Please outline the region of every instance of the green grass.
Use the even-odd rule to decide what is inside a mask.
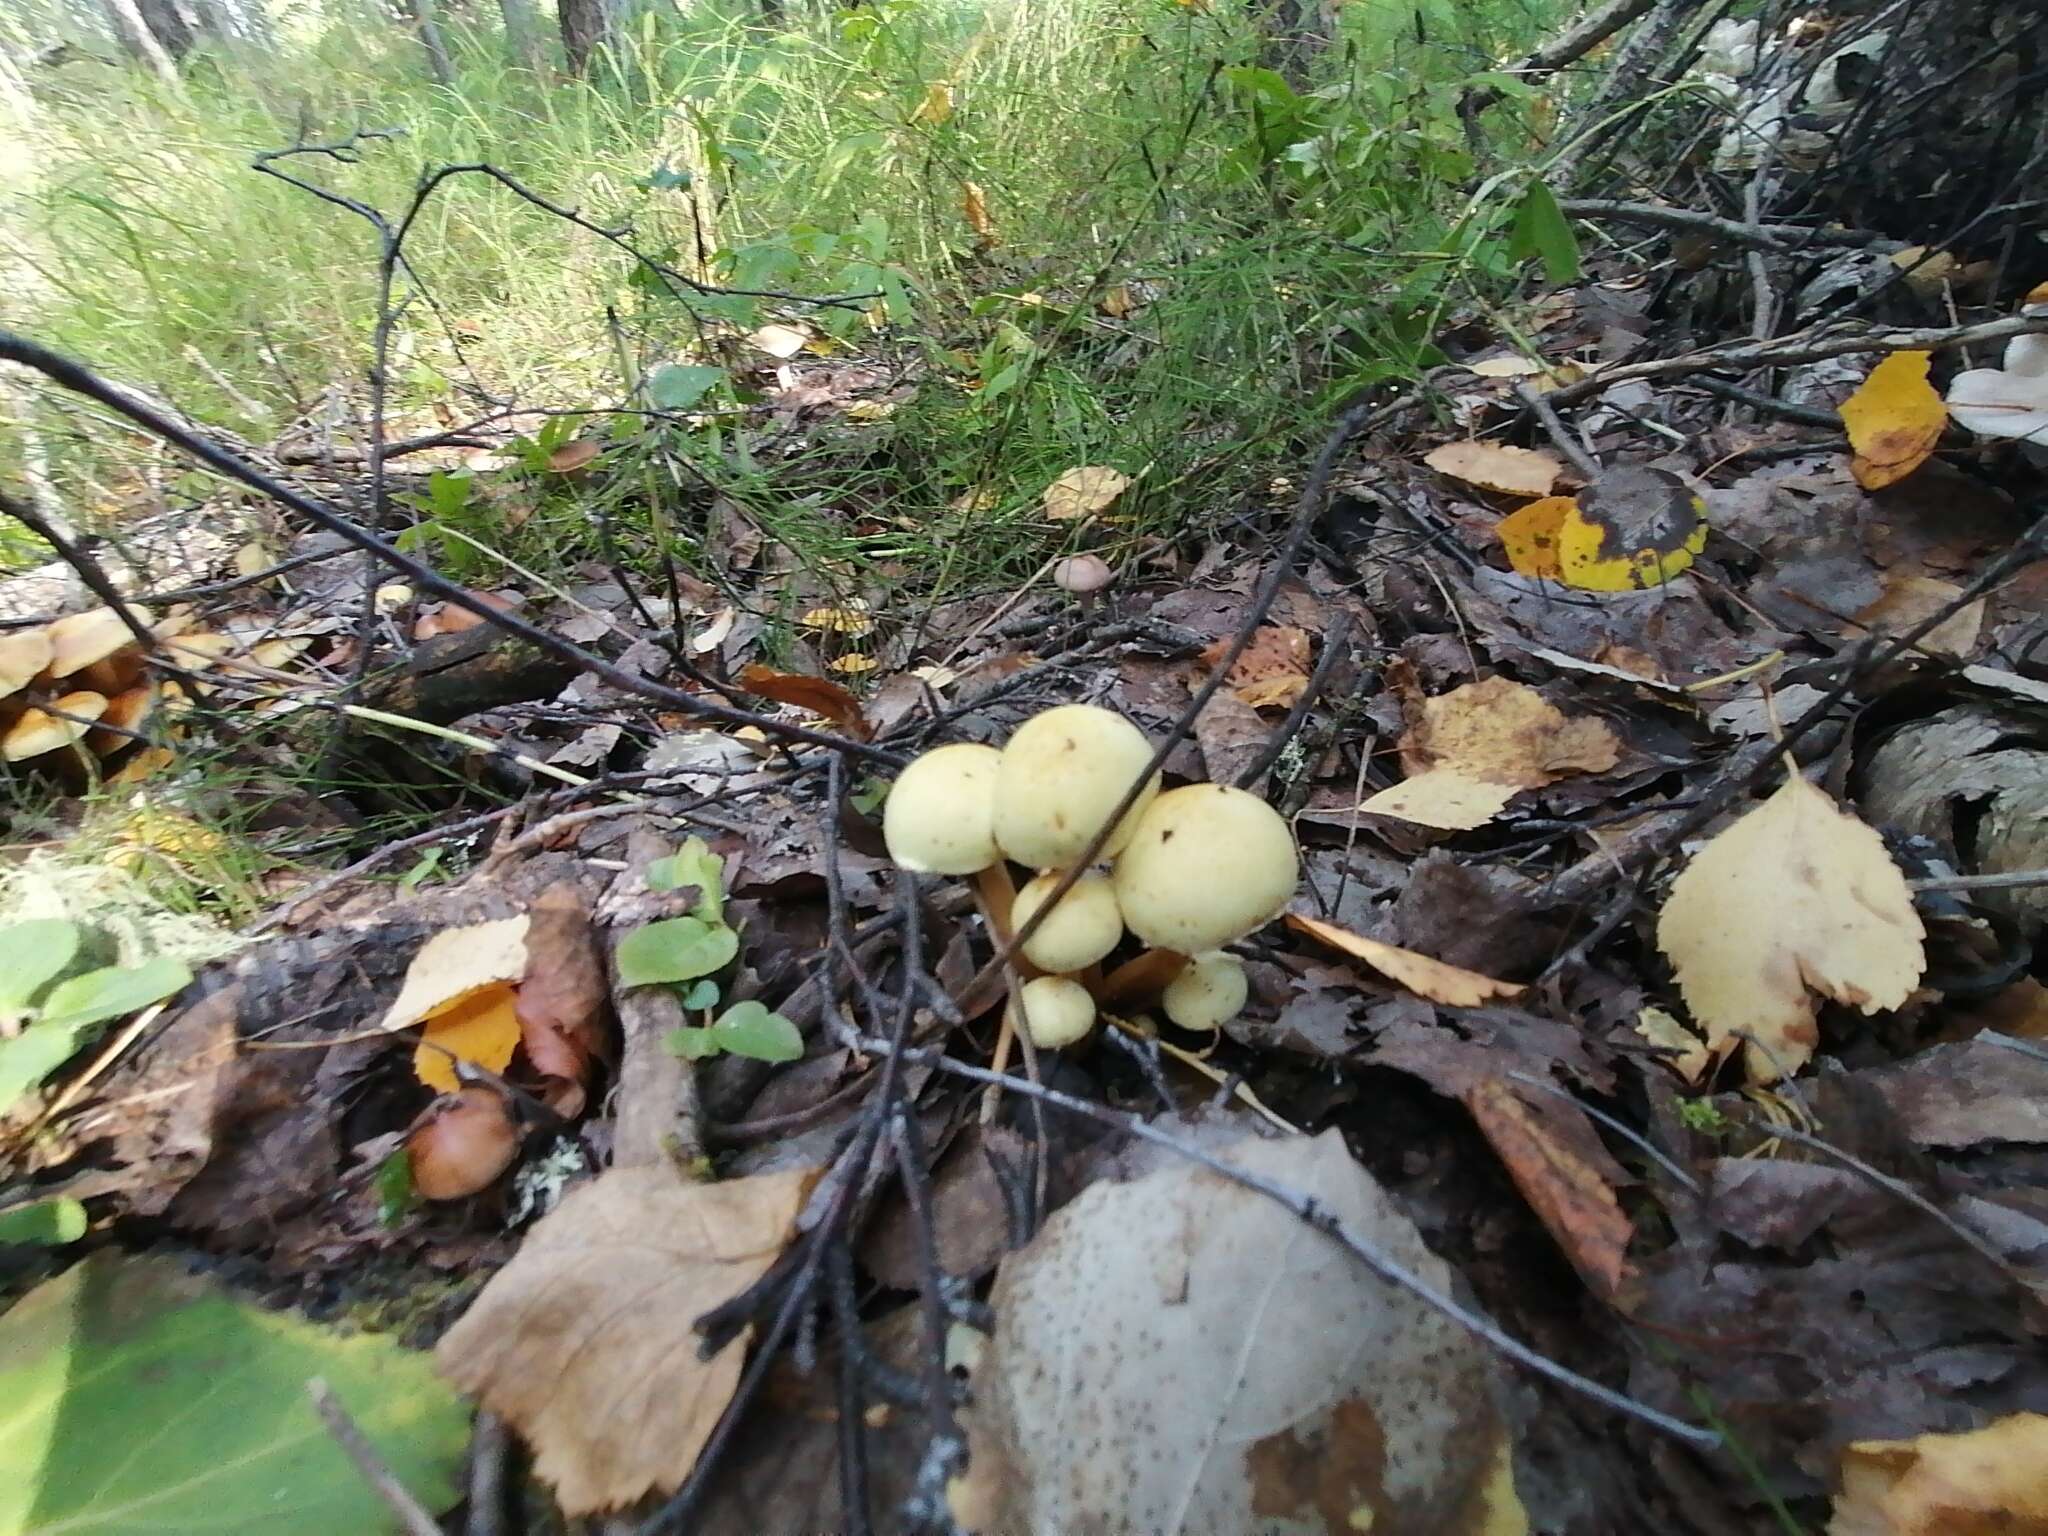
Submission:
[[[790,31],[766,29],[752,5],[640,12],[587,87],[543,81],[505,64],[498,37],[452,27],[457,85],[436,88],[399,28],[307,9],[263,57],[223,50],[192,64],[175,92],[124,66],[70,65],[0,143],[0,165],[29,165],[0,206],[0,318],[258,441],[334,391],[359,410],[375,312],[374,236],[362,220],[248,168],[255,151],[391,128],[352,163],[295,160],[300,173],[395,215],[424,168],[483,159],[685,267],[702,251],[720,281],[816,294],[887,289],[882,331],[845,309],[815,313],[847,351],[918,379],[913,395],[886,423],[830,426],[792,452],[755,453],[742,398],[714,397],[732,413],[692,429],[592,422],[614,447],[599,485],[564,486],[537,475],[517,489],[538,511],[512,531],[482,496],[456,514],[462,531],[531,564],[591,554],[593,501],[630,558],[649,560],[656,540],[701,576],[703,508],[713,487],[794,552],[804,593],[914,594],[920,604],[1023,579],[1068,533],[1039,519],[1037,494],[1063,468],[1103,462],[1140,477],[1117,535],[1181,534],[1242,510],[1299,459],[1340,397],[1429,362],[1428,338],[1448,311],[1508,294],[1517,274],[1489,237],[1519,187],[1474,162],[1452,108],[1464,81],[1543,35],[1550,3],[1354,0],[1308,98],[1255,69],[1257,37],[1237,7],[1156,0],[888,0],[852,11],[792,5]],[[616,249],[479,178],[457,178],[424,206],[406,248],[427,295],[410,301],[393,335],[393,432],[432,429],[434,408],[470,413],[475,391],[575,410],[625,398],[625,371],[707,356],[702,334],[805,313],[801,306],[729,302],[688,312]],[[134,440],[44,399],[35,413],[60,478],[90,504]],[[978,245],[962,207],[969,182],[982,189],[996,238]],[[447,539],[435,546],[465,577],[483,577],[491,562]],[[661,166],[695,169],[704,198],[649,178]],[[968,527],[949,506],[977,487],[990,499]],[[939,84],[951,86],[951,114],[919,110]],[[1150,301],[1122,316],[1102,304],[1128,293]]]

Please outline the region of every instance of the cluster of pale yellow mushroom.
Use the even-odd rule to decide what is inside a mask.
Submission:
[[[1298,854],[1287,822],[1259,797],[1233,787],[1203,783],[1165,791],[1156,772],[1094,855],[1101,863],[1082,872],[1026,938],[1018,952],[1029,974],[1019,993],[1024,1030],[1039,1049],[1072,1045],[1087,1035],[1096,1020],[1101,966],[1128,932],[1165,964],[1147,966],[1167,1018],[1184,1029],[1213,1031],[1242,1011],[1249,992],[1243,965],[1223,949],[1277,917],[1293,895],[1298,876]],[[892,860],[905,871],[980,878],[983,893],[1009,889],[1005,859],[1037,872],[1016,894],[1008,915],[990,914],[999,931],[1020,931],[1049,899],[1150,764],[1154,750],[1142,732],[1123,716],[1096,706],[1066,704],[1027,720],[1002,749],[973,743],[941,746],[919,756],[900,774],[885,805],[884,835]]]

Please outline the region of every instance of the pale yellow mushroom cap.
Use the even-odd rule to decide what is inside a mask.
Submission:
[[[1000,857],[990,827],[1000,754],[994,747],[964,743],[938,747],[919,756],[898,777],[885,803],[883,831],[889,854],[900,869],[920,873],[963,875],[978,873]]]
[[[1080,877],[1027,940],[1021,952],[1031,964],[1046,972],[1061,973],[1076,971],[1098,962],[1114,948],[1123,935],[1123,924],[1110,880],[1102,874],[1091,872]],[[1019,893],[1011,911],[1012,931],[1020,930],[1044,903],[1063,875],[1054,870],[1029,881]]]
[[[1025,1018],[1025,1026],[1033,1045],[1039,1049],[1057,1049],[1077,1042],[1089,1032],[1095,1020],[1095,1003],[1087,989],[1069,978],[1060,976],[1042,976],[1022,986],[1020,998]]]
[[[1256,930],[1281,912],[1293,894],[1298,876],[1298,856],[1288,824],[1262,798],[1228,786],[1200,783],[1160,794],[1145,812],[1114,868],[1113,883],[1126,926],[1146,945],[1192,955],[1216,949]]]
[[[1112,711],[1084,704],[1047,709],[1021,726],[1004,749],[997,778],[994,829],[997,844],[1007,857],[1035,869],[1062,868],[1074,864],[1151,760],[1152,747],[1138,727]],[[1156,773],[1138,801],[1118,824],[1099,855],[1110,858],[1127,843],[1139,817],[1159,789]]]
[[[1243,966],[1237,959],[1219,951],[1195,957],[1162,991],[1161,1004],[1170,1021],[1183,1028],[1198,1031],[1213,1031],[1242,1012],[1248,997],[1248,984]]]

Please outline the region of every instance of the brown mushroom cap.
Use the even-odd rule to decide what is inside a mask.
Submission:
[[[140,645],[133,631],[114,607],[101,607],[59,619],[46,627],[53,654],[47,670],[53,679],[63,679],[111,657],[122,650]],[[135,605],[127,610],[136,622],[147,628],[153,618],[148,610]]]
[[[99,718],[101,728],[93,729],[86,738],[88,748],[102,756],[118,751],[132,742],[133,738],[122,732],[136,732],[155,711],[158,701],[158,688],[154,683],[144,682],[111,697]],[[103,729],[108,726],[119,728],[114,730]]]
[[[0,745],[0,757],[9,762],[25,761],[77,743],[107,708],[108,700],[99,693],[81,691],[64,695],[53,703],[52,712],[31,707],[10,727]]]
[[[52,657],[52,648],[48,625],[31,630],[0,635],[0,698],[18,692],[49,665]]]

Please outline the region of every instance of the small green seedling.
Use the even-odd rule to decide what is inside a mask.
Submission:
[[[85,936],[77,924],[46,918],[0,928],[0,1035],[0,1115],[95,1038],[104,1022],[136,1012],[181,990],[192,980],[188,967],[173,958],[158,956],[136,967],[104,966],[66,976],[79,957]]]
[[[755,1000],[743,1000],[714,1015],[724,993],[713,977],[737,956],[740,936],[723,920],[723,861],[700,837],[691,837],[676,854],[652,862],[645,873],[650,889],[660,891],[695,890],[695,901],[687,915],[649,923],[622,940],[616,953],[620,979],[625,986],[666,985],[676,988],[683,1006],[704,1016],[704,1025],[679,1027],[668,1035],[668,1048],[689,1060],[726,1053],[772,1062],[796,1060],[803,1055],[803,1035],[791,1021]]]

